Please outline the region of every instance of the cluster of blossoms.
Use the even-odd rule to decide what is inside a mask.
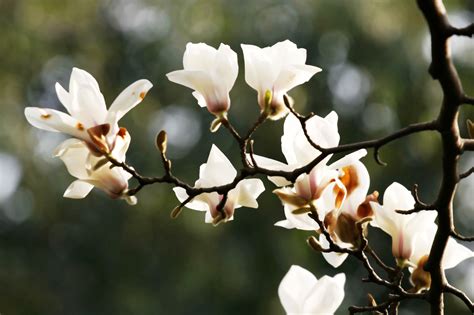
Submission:
[[[432,211],[401,215],[395,211],[413,209],[416,203],[410,192],[397,182],[390,185],[384,193],[382,206],[378,201],[378,191],[369,193],[370,179],[366,166],[359,160],[367,154],[363,148],[333,162],[330,155],[291,183],[282,177],[268,177],[277,187],[274,192],[282,202],[285,219],[276,223],[279,227],[317,232],[319,238],[313,237],[313,243],[320,247],[327,262],[334,267],[340,266],[349,254],[328,251],[331,243],[347,249],[358,249],[367,235],[369,225],[381,229],[392,237],[392,253],[400,268],[408,267],[415,292],[430,287],[430,274],[423,270],[437,227],[435,221],[437,212]],[[118,121],[131,109],[141,102],[152,85],[148,80],[139,80],[124,90],[107,110],[104,99],[94,78],[87,72],[74,68],[70,80],[69,93],[57,83],[56,90],[59,99],[70,115],[52,109],[26,108],[25,115],[33,126],[50,131],[63,132],[74,137],[61,143],[54,153],[65,163],[70,174],[77,178],[67,189],[64,196],[71,198],[84,198],[94,186],[104,191],[113,198],[123,198],[133,205],[137,199],[128,193],[128,181],[131,175],[122,168],[113,167],[107,156],[123,163],[131,138],[126,129],[118,126]],[[286,117],[281,142],[281,148],[286,163],[253,154],[249,157],[260,167],[275,171],[290,171],[307,165],[316,159],[321,153],[308,139],[322,147],[327,148],[339,146],[338,115],[333,111],[325,117],[315,115],[305,121],[305,130],[286,102],[288,91],[307,81],[322,69],[306,64],[306,51],[289,41],[283,41],[271,47],[261,48],[251,45],[242,45],[245,67],[245,80],[258,94],[257,100],[263,117],[274,120]],[[211,127],[213,132],[226,120],[231,103],[229,95],[238,75],[237,55],[229,46],[222,44],[216,49],[202,43],[196,44],[188,43],[183,59],[183,69],[166,74],[169,80],[193,89],[193,95],[201,107],[206,107],[216,118]],[[332,278],[326,276],[318,280],[309,271],[293,265],[280,284],[279,295],[284,308],[290,314],[333,314],[343,300],[345,275],[339,274]],[[183,187],[174,187],[176,198],[188,208],[205,212],[206,223],[217,223],[232,220],[236,209],[240,207],[258,208],[257,198],[266,189],[260,179],[243,179],[224,196],[216,192],[203,193],[191,198]],[[201,166],[194,188],[211,188],[233,183],[238,172],[225,155],[213,144],[206,163]],[[462,261],[474,255],[471,251],[450,238],[443,263],[444,268],[452,268]]]

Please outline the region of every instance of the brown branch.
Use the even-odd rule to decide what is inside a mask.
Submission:
[[[461,140],[461,144],[459,148],[459,149],[461,152],[468,151],[474,151],[474,139],[463,139]]]
[[[418,192],[418,184],[414,184],[414,185],[411,191],[413,197],[415,201],[415,204],[413,209],[407,210],[396,210],[397,213],[403,214],[407,214],[416,213],[425,210],[436,210],[436,205],[430,205],[425,203],[420,200]]]
[[[433,79],[438,80],[443,92],[443,99],[438,117],[439,131],[441,135],[443,156],[442,163],[442,181],[435,204],[438,212],[438,227],[425,268],[431,274],[431,286],[429,290],[429,299],[432,315],[439,315],[444,314],[444,300],[443,293],[446,282],[442,260],[450,236],[453,230],[453,201],[457,186],[458,178],[457,168],[459,156],[462,152],[463,146],[461,142],[457,120],[460,106],[463,102],[464,96],[462,85],[451,57],[448,39],[452,34],[460,31],[450,25],[442,0],[417,0],[418,5],[429,27],[431,38],[431,54],[432,60],[429,71]]]
[[[452,294],[456,296],[464,302],[469,309],[470,311],[474,313],[474,304],[464,292],[454,287],[449,284],[446,284],[444,290],[444,291]]]
[[[470,241],[468,242],[474,241],[474,236],[464,236],[460,234],[454,230],[453,229],[450,233],[451,236],[459,240],[464,241]]]
[[[459,36],[463,36],[472,37],[474,33],[474,23],[462,28],[458,28],[451,26],[448,27],[448,36],[456,35]]]
[[[474,166],[472,167],[468,170],[465,172],[460,174],[459,176],[459,180],[461,180],[468,177],[473,173],[474,173]]]
[[[462,100],[462,104],[474,105],[474,98],[467,95],[463,95]]]

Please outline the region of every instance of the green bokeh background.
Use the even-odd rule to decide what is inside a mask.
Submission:
[[[162,175],[159,156],[153,146],[154,135],[163,128],[169,132],[170,154],[176,175],[191,184],[197,178],[199,165],[205,162],[211,145],[216,144],[239,167],[238,147],[224,129],[214,134],[207,132],[212,116],[198,107],[189,90],[166,80],[165,73],[182,68],[182,56],[187,42],[227,43],[239,54],[240,74],[231,93],[232,105],[230,117],[239,131],[244,132],[258,116],[256,93],[245,84],[240,43],[266,46],[287,38],[308,50],[308,63],[324,69],[309,82],[291,91],[298,111],[305,113],[312,111],[323,117],[333,109],[339,113],[339,127],[342,143],[382,136],[410,123],[434,118],[442,101],[438,83],[428,77],[429,41],[426,25],[414,1],[302,1],[251,1],[91,0],[71,1],[49,0],[0,0],[0,314],[24,314],[283,314],[277,294],[279,282],[292,264],[302,265],[319,277],[343,272],[347,273],[346,296],[337,314],[345,314],[348,305],[366,303],[366,292],[372,292],[378,300],[386,292],[359,280],[366,275],[359,263],[350,258],[337,270],[328,265],[321,256],[308,248],[304,241],[310,233],[273,227],[274,223],[284,217],[281,204],[272,193],[273,185],[265,180],[266,191],[259,199],[260,209],[239,209],[233,222],[213,227],[204,223],[203,213],[187,210],[176,220],[171,220],[168,213],[178,203],[168,184],[151,186],[140,192],[138,206],[132,207],[121,201],[109,200],[103,193],[94,191],[84,200],[63,199],[62,194],[73,179],[59,160],[50,157],[54,148],[65,137],[31,128],[22,113],[26,105],[62,109],[53,89],[56,81],[67,87],[72,66],[85,69],[96,77],[108,104],[129,84],[140,78],[148,78],[155,85],[144,101],[120,122],[133,136],[127,160],[144,174]],[[394,180],[409,187],[418,182],[423,201],[434,199],[440,180],[440,143],[437,135],[426,133],[412,136],[383,148],[380,154],[389,166],[380,168],[370,156],[363,159],[371,175],[371,190],[383,191]],[[474,40],[454,38],[453,56],[467,92],[474,95]],[[472,197],[474,182],[472,177],[461,183],[456,201],[456,224],[464,234],[473,234]],[[255,136],[256,153],[282,160],[280,141],[283,120],[264,125]],[[448,279],[474,297],[474,265],[471,259],[448,273]],[[447,7],[453,22],[462,27],[474,20],[474,3],[469,0],[448,0]],[[389,237],[372,228],[371,240],[387,262],[391,262]],[[424,303],[407,301],[401,305],[401,314],[424,314],[429,311]],[[457,299],[447,297],[447,314],[469,314]],[[472,108],[463,108],[460,120],[462,134],[466,135],[464,119],[474,117]],[[461,165],[465,170],[474,164],[473,154],[462,156]]]

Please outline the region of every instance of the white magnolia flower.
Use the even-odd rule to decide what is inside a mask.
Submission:
[[[136,204],[136,197],[127,195],[128,189],[128,181],[132,176],[120,167],[115,167],[111,168],[112,164],[103,157],[93,156],[85,142],[74,138],[72,138],[65,141],[58,146],[55,151],[55,156],[59,157],[65,164],[69,173],[73,176],[77,178],[66,190],[64,194],[65,198],[80,199],[86,197],[93,188],[96,187],[104,191],[113,199],[119,198],[124,199],[131,204]],[[124,161],[126,152],[130,142],[130,137],[124,128],[121,128],[113,149],[110,154],[119,161]]]
[[[237,55],[228,45],[222,44],[216,49],[204,43],[188,43],[183,58],[183,65],[184,69],[171,72],[167,74],[168,79],[173,82],[186,86],[194,90],[193,95],[198,101],[198,104],[202,107],[206,107],[213,114],[220,117],[226,113],[230,106],[230,102],[229,93],[234,84],[238,74],[238,66]]]
[[[293,88],[306,82],[315,74],[321,71],[320,68],[306,64],[306,49],[299,48],[289,40],[286,40],[269,47],[262,48],[252,45],[241,44],[244,55],[245,69],[245,79],[248,85],[258,92],[258,102],[262,111],[267,110],[271,119],[279,119],[285,116],[288,112],[283,99],[283,95]],[[268,90],[271,94],[271,101],[267,109],[265,97]]]
[[[25,115],[29,123],[38,128],[55,132],[62,132],[85,141],[96,155],[100,155],[101,151],[110,152],[114,147],[116,139],[120,130],[118,122],[127,112],[141,102],[152,85],[148,80],[139,80],[133,83],[120,93],[107,111],[104,98],[94,77],[84,70],[73,68],[70,79],[68,92],[57,82],[55,87],[58,98],[69,113],[69,115],[63,112],[47,108],[29,107],[25,108]]]
[[[210,193],[204,193],[197,196],[190,202],[186,204],[188,208],[199,211],[206,211],[205,220],[206,223],[217,223],[222,220],[227,221],[232,220],[235,209],[242,206],[253,208],[258,208],[257,198],[265,189],[261,179],[246,179],[239,182],[236,187],[229,192],[225,206],[223,210],[225,217],[218,211],[217,207],[223,197],[216,192]],[[225,155],[213,144],[208,158],[207,163],[201,165],[199,178],[195,183],[195,188],[206,187],[211,187],[224,185],[232,182],[237,174],[237,172]],[[184,188],[178,187],[174,187],[174,191],[179,201],[183,202],[188,196]]]
[[[313,168],[309,174],[303,174],[299,176],[292,187],[285,187],[274,191],[284,202],[286,220],[278,222],[276,225],[288,228],[296,228],[304,230],[314,230],[319,228],[314,220],[308,217],[307,213],[296,214],[292,212],[303,207],[309,208],[310,202],[316,208],[321,219],[331,210],[338,209],[345,204],[343,202],[346,197],[351,197],[351,204],[363,201],[369,184],[368,174],[364,166],[357,160],[366,155],[366,150],[359,150],[343,158],[328,166],[329,155]],[[320,155],[320,152],[309,143],[298,119],[290,113],[285,120],[283,135],[281,139],[281,147],[287,163],[283,163],[272,159],[256,155],[254,157],[258,165],[269,169],[290,171],[308,164]],[[333,147],[338,145],[340,138],[337,125],[338,118],[336,112],[332,112],[324,118],[315,115],[306,122],[307,133],[313,141],[323,147]],[[279,177],[269,177],[271,181],[279,187],[291,185],[286,179]],[[347,166],[346,173],[342,170]],[[347,189],[343,181],[346,181]]]
[[[375,216],[375,225],[391,236],[392,240],[392,254],[401,264],[410,259],[414,252],[415,244],[417,237],[423,234],[425,230],[431,227],[437,215],[436,211],[425,211],[409,214],[399,214],[395,210],[409,210],[414,208],[415,202],[410,191],[400,184],[395,182],[386,189],[383,198],[383,205],[373,202],[371,204],[374,210]]]
[[[411,273],[411,281],[417,292],[421,289],[428,288],[430,287],[431,281],[430,274],[423,269],[426,262],[427,262],[431,247],[434,240],[437,229],[437,225],[432,222],[429,226],[425,227],[417,236],[414,243],[414,249],[409,259],[411,267],[409,269]],[[454,238],[449,238],[442,261],[442,269],[448,269],[453,268],[466,259],[474,257],[474,252],[468,248],[460,244]]]
[[[278,292],[281,303],[287,314],[296,315],[329,315],[334,314],[337,309],[343,301],[344,295],[345,273],[340,273],[333,277],[325,276],[318,280],[311,272],[297,265],[293,265],[282,280],[279,287]]]

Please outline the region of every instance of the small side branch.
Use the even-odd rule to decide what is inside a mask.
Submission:
[[[448,36],[454,36],[452,35],[463,36],[472,37],[474,33],[474,23],[471,24],[465,27],[459,28],[451,26],[448,29]]]
[[[396,210],[397,213],[402,214],[409,214],[419,212],[425,210],[436,210],[436,205],[432,204],[427,204],[421,201],[419,197],[418,190],[418,184],[415,184],[412,189],[411,192],[415,202],[414,208],[409,210]]]
[[[465,304],[471,312],[474,312],[474,305],[473,303],[466,294],[462,291],[449,284],[447,284],[444,289],[445,292],[450,293],[456,296],[465,303]]]
[[[461,180],[468,177],[473,173],[474,173],[474,167],[471,167],[470,169],[465,172],[460,174],[459,176],[459,180]]]
[[[458,233],[457,231],[453,230],[450,233],[451,236],[459,240],[463,241],[467,241],[471,242],[474,241],[474,236],[464,236]]]

